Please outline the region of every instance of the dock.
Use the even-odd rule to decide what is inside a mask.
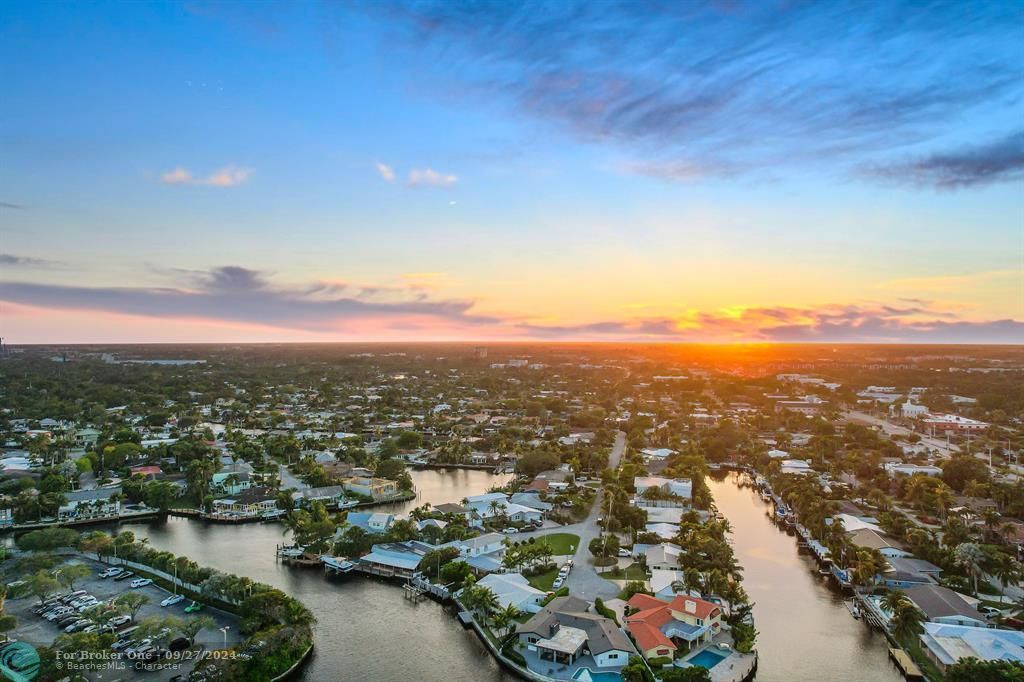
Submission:
[[[458,618],[463,627],[466,628],[470,627],[473,622],[473,617],[471,613],[467,611],[460,611],[458,614]]]
[[[420,588],[412,584],[407,584],[403,586],[404,593],[404,597],[414,602],[422,601],[426,596],[426,592]]]
[[[902,649],[893,647],[889,649],[889,654],[906,679],[913,681],[921,680],[925,680],[924,674],[907,653]]]

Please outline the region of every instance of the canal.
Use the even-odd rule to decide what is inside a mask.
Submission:
[[[496,664],[474,633],[464,629],[441,606],[429,600],[414,604],[403,598],[403,591],[390,584],[358,575],[328,580],[319,569],[288,568],[275,561],[275,546],[287,539],[280,524],[217,525],[172,517],[163,523],[125,525],[140,538],[149,538],[151,546],[189,557],[202,565],[245,576],[278,587],[303,602],[316,615],[314,655],[303,671],[302,679],[331,682],[438,680],[454,681],[515,680]],[[456,502],[469,495],[480,494],[510,478],[478,470],[429,470],[411,471],[418,498],[387,508],[390,512],[403,513],[426,502],[433,504]]]
[[[757,648],[759,654],[757,682],[794,682],[828,680],[838,682],[899,682],[904,679],[888,658],[888,644],[885,637],[852,617],[844,605],[842,593],[833,588],[827,578],[818,574],[818,566],[810,555],[799,554],[795,538],[776,526],[766,514],[772,507],[760,498],[752,488],[738,486],[740,474],[730,473],[707,479],[717,507],[732,525],[735,553],[744,573],[744,586],[754,604],[754,620],[759,633]]]

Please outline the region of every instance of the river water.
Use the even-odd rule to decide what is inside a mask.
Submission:
[[[771,508],[753,489],[737,487],[739,474],[708,478],[708,483],[719,511],[731,522],[733,533],[734,549],[744,574],[744,586],[755,606],[753,613],[758,632],[757,649],[759,653],[757,682],[794,682],[827,680],[834,682],[899,682],[904,679],[888,658],[888,644],[885,637],[852,617],[844,605],[842,593],[832,588],[811,556],[798,554],[796,539],[774,524],[766,513]]]
[[[172,517],[165,522],[124,526],[141,538],[149,538],[151,546],[189,557],[202,565],[253,578],[279,588],[303,602],[316,615],[314,655],[303,670],[303,679],[327,682],[401,681],[405,682],[502,680],[510,682],[516,678],[501,669],[472,631],[463,629],[456,619],[433,600],[412,604],[395,585],[354,574],[340,579],[326,579],[322,570],[286,567],[275,560],[275,546],[287,539],[280,524],[217,525]],[[496,476],[483,470],[429,470],[411,471],[418,498],[379,509],[400,514],[426,502],[433,504],[456,502],[469,495],[485,493],[492,485],[507,482],[509,475]]]
[[[288,568],[275,561],[274,547],[286,539],[279,524],[215,525],[173,517],[166,522],[126,526],[140,537],[148,537],[153,546],[192,558],[199,563],[274,585],[301,600],[316,616],[314,656],[303,670],[303,679],[319,681],[399,681],[406,682],[515,680],[495,663],[477,637],[432,600],[411,604],[394,585],[358,575],[328,581],[320,570]],[[708,480],[718,508],[732,522],[737,559],[744,568],[745,586],[755,604],[754,616],[760,634],[758,682],[844,681],[899,682],[902,678],[888,660],[886,639],[850,616],[840,595],[828,586],[810,557],[798,555],[795,540],[771,523],[765,513],[768,507],[752,490],[738,488],[735,474]],[[509,478],[477,470],[422,470],[411,472],[418,492],[417,499],[395,505],[387,511],[406,512],[424,503],[457,502],[467,495],[479,494]]]

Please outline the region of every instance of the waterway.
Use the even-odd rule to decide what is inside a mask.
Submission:
[[[717,507],[732,525],[734,549],[744,575],[744,586],[754,604],[753,614],[759,634],[757,648],[759,653],[757,682],[795,682],[828,680],[835,682],[899,682],[904,679],[888,658],[888,644],[885,637],[852,617],[844,605],[843,594],[832,586],[827,577],[818,574],[818,566],[810,554],[799,554],[796,539],[774,524],[766,513],[772,508],[751,489],[737,486],[740,474],[731,473],[707,479]]]
[[[508,682],[517,679],[501,669],[472,631],[464,630],[456,619],[435,602],[427,600],[415,604],[403,598],[403,592],[394,585],[356,574],[338,579],[326,579],[320,569],[288,568],[275,560],[275,546],[287,539],[280,524],[215,525],[187,519],[171,518],[163,523],[125,525],[140,538],[149,538],[151,546],[189,557],[203,565],[251,578],[278,587],[303,602],[316,615],[314,656],[303,670],[302,679],[329,682],[405,682],[498,680]],[[433,470],[411,471],[418,498],[384,509],[400,514],[424,503],[458,502],[466,496],[485,493],[491,486],[505,482],[510,476],[497,476],[482,470]]]
[[[315,655],[303,671],[303,679],[319,681],[497,681],[510,682],[516,678],[501,669],[472,632],[464,630],[453,617],[435,602],[410,603],[394,585],[358,575],[328,581],[320,570],[288,568],[275,561],[274,546],[286,539],[280,524],[218,525],[173,518],[165,522],[125,526],[161,549],[188,556],[199,563],[271,584],[302,600],[317,616]],[[719,510],[731,521],[737,558],[744,568],[745,586],[753,601],[759,652],[758,682],[846,681],[899,682],[902,678],[888,659],[886,638],[851,617],[843,604],[843,596],[820,575],[811,557],[798,554],[796,540],[774,525],[766,514],[769,508],[751,489],[737,487],[737,473],[708,480]],[[386,510],[401,514],[426,502],[437,505],[480,493],[508,479],[483,470],[449,470],[412,471],[418,498],[392,506]]]

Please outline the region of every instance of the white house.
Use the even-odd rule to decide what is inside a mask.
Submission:
[[[526,578],[519,573],[492,573],[480,579],[476,585],[489,588],[497,598],[501,608],[505,608],[510,604],[521,612],[535,613],[541,609],[541,603],[546,597],[546,593],[531,586]]]
[[[802,460],[788,459],[790,460],[783,460],[781,464],[781,473],[786,474],[802,474],[800,475],[811,473],[811,468],[809,462]]]

